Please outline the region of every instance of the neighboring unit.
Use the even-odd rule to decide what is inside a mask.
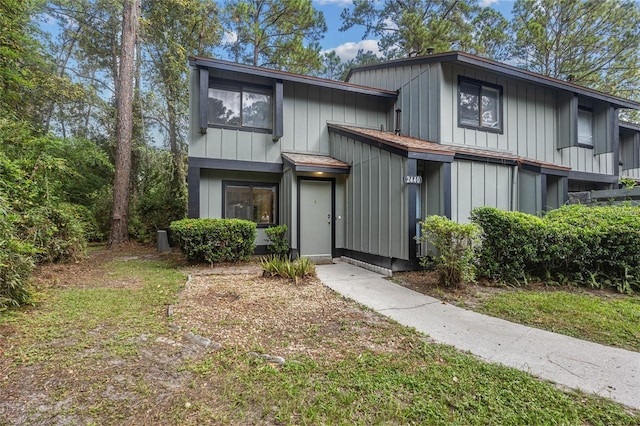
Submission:
[[[352,69],[344,83],[201,57],[190,58],[191,72],[189,167],[189,217],[242,218],[258,222],[258,253],[267,245],[263,228],[286,223],[293,253],[320,261],[343,255],[394,270],[415,269],[422,248],[416,241],[420,219],[437,213],[465,223],[472,208],[482,206],[536,213],[563,205],[569,192],[613,188],[622,176],[640,178],[640,126],[617,122],[619,109],[640,109],[637,103],[468,54],[454,52],[394,61]]]

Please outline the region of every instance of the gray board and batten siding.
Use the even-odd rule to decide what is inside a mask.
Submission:
[[[341,161],[351,164],[351,173],[345,185],[345,197],[343,226],[344,234],[343,248],[353,251],[388,258],[409,259],[408,210],[407,212],[409,186],[403,183],[403,177],[406,173],[408,159],[341,134],[331,132],[332,144],[331,156]]]
[[[282,162],[280,153],[285,151],[329,155],[329,138],[326,124],[329,120],[376,128],[388,128],[393,119],[391,111],[394,98],[376,97],[372,95],[348,91],[301,82],[284,80],[283,85],[283,136],[275,143],[271,133],[211,127],[205,133],[201,133],[199,123],[191,123],[191,141],[189,147],[189,157],[196,157],[273,163]],[[238,81],[250,84],[268,85],[273,83],[269,78],[223,70],[210,69],[209,74],[209,81]],[[192,117],[197,116],[200,103],[201,91],[197,68],[192,68],[190,113]]]
[[[209,127],[204,134],[198,120],[191,120],[189,152],[190,163],[207,163],[202,159],[214,159],[216,167],[223,162],[225,167],[233,167],[230,162],[238,162],[252,169],[252,164],[282,164],[281,152],[288,151],[326,155],[330,152],[327,121],[335,121],[376,128],[387,128],[392,121],[391,111],[395,95],[390,93],[376,96],[373,90],[368,93],[361,93],[356,89],[350,91],[342,90],[339,84],[335,87],[326,87],[298,81],[284,80],[283,85],[283,136],[274,142],[271,133],[214,127]],[[210,69],[207,81],[237,81],[265,85],[269,84],[269,78],[225,70]],[[198,117],[201,104],[200,69],[193,67],[191,71],[190,104],[190,117]],[[203,208],[208,203],[200,202],[199,217],[219,217],[219,213]]]
[[[640,179],[640,125],[636,125],[628,123],[620,123],[620,134],[619,138],[620,144],[620,167],[622,176],[636,179]]]
[[[485,206],[495,207],[504,210],[517,210],[521,206],[514,204],[513,197],[514,192],[512,186],[515,178],[517,180],[518,170],[513,166],[471,161],[456,160],[452,164],[451,189],[452,193],[451,200],[451,208],[452,214],[451,219],[460,223],[469,223],[469,215],[473,208]],[[527,193],[527,197],[535,197],[535,193],[528,192],[525,186],[519,189]],[[540,210],[531,211],[535,213]]]
[[[498,65],[487,67],[484,61],[470,63],[464,55],[441,55],[442,63],[435,57],[393,62],[376,66],[366,66],[352,71],[349,76],[350,82],[399,92],[397,107],[401,109],[401,133],[441,144],[461,145],[503,151],[523,157],[570,167],[578,172],[608,175],[616,174],[614,154],[615,134],[615,111],[613,101],[618,101],[617,106],[638,108],[635,104],[586,89],[543,78],[533,78],[529,73],[515,72],[508,73],[500,72],[512,68]],[[459,127],[457,101],[459,75],[479,81],[501,86],[503,95],[502,112],[502,133]],[[574,147],[577,104],[569,110],[569,102],[575,102],[593,109],[594,117],[593,130],[594,148]]]

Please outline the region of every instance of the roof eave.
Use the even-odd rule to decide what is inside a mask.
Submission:
[[[221,70],[268,78],[307,84],[321,87],[374,96],[395,100],[398,96],[398,92],[358,85],[337,81],[307,76],[259,67],[252,66],[225,61],[202,57],[189,57],[189,65],[195,67],[200,67],[213,68]]]
[[[572,92],[581,95],[611,103],[614,107],[640,110],[640,103],[610,95],[588,88],[521,69],[511,65],[501,63],[462,52],[447,52],[438,54],[402,59],[352,68],[349,72],[346,79],[348,81],[354,72],[409,65],[414,63],[457,62],[470,65],[519,79],[542,85]]]

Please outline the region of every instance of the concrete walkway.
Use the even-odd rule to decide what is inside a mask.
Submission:
[[[456,307],[397,285],[381,275],[338,260],[335,264],[317,265],[317,275],[325,285],[346,297],[350,298],[404,325],[413,327],[440,343],[451,345],[463,351],[469,351],[484,360],[510,366],[564,386],[607,397],[633,408],[640,409],[640,353],[610,347],[513,323]]]

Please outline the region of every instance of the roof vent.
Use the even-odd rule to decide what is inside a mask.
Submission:
[[[429,47],[426,49],[427,55],[432,55],[434,53],[434,49],[433,47]]]
[[[575,79],[575,75],[573,74],[569,74],[567,77],[567,81],[569,82],[573,82]]]

